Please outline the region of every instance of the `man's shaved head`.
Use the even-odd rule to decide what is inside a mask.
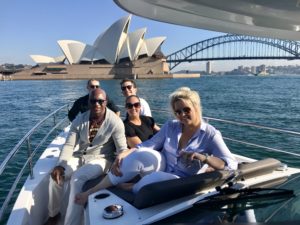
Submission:
[[[92,90],[89,95],[89,99],[91,99],[95,97],[96,96],[97,96],[101,95],[101,99],[106,100],[106,93],[103,89],[99,88]]]
[[[98,118],[104,116],[106,109],[107,102],[106,99],[106,94],[104,90],[99,88],[92,90],[89,95],[89,108],[91,112],[91,116],[95,118]]]

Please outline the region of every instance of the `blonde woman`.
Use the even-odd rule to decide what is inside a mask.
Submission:
[[[99,184],[85,192],[78,195],[77,204],[84,204],[87,200],[88,195],[105,188],[129,181],[137,175],[141,175],[141,180],[134,184],[132,190],[135,194],[140,189],[147,184],[165,180],[174,179],[190,176],[200,173],[206,172],[208,167],[214,170],[233,170],[237,169],[237,162],[229,150],[224,141],[220,132],[213,127],[202,120],[202,111],[200,98],[197,92],[185,87],[178,89],[170,95],[170,104],[173,112],[176,119],[166,122],[159,132],[150,139],[138,145],[137,149],[122,160],[121,164],[114,163],[111,171]]]

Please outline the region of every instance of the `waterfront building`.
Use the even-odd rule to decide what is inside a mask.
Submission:
[[[58,40],[57,42],[63,54],[59,56],[55,57],[44,55],[29,55],[37,65],[29,71],[23,71],[23,75],[31,75],[36,76],[47,75],[47,78],[56,79],[66,78],[73,79],[78,79],[101,78],[105,79],[130,77],[133,78],[144,78],[158,76],[168,76],[169,72],[169,68],[164,55],[161,50],[161,46],[167,37],[156,37],[145,39],[147,28],[142,28],[129,33],[129,27],[131,19],[131,14],[118,20],[96,38],[93,44],[88,44],[75,40]],[[22,74],[18,74],[20,79]]]
[[[209,60],[206,64],[206,72],[207,74],[211,74],[212,69],[211,66],[212,68],[211,63]]]

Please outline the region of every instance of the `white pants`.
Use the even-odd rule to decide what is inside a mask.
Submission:
[[[165,180],[175,179],[180,177],[173,174],[164,172],[166,165],[165,159],[163,155],[159,152],[151,149],[143,148],[133,152],[124,159],[123,160],[120,169],[123,175],[120,177],[116,176],[109,172],[108,175],[111,182],[115,185],[122,183],[127,182],[134,178],[135,176],[139,175],[143,178],[133,186],[133,191],[134,193],[138,192],[141,188],[147,184]]]
[[[111,164],[111,163],[103,158],[99,158],[91,161],[85,164],[78,169],[73,172],[69,181],[66,180],[62,186],[58,185],[50,176],[49,187],[49,205],[48,203],[49,216],[52,217],[56,215],[61,211],[61,207],[64,203],[63,200],[68,201],[67,209],[65,217],[64,225],[80,225],[82,220],[83,210],[83,206],[79,205],[74,202],[76,194],[82,192],[82,188],[86,181],[97,177],[102,174],[107,172]],[[64,197],[69,193],[69,199]]]

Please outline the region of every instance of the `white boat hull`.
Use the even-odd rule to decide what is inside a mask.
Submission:
[[[102,190],[90,196],[88,205],[85,211],[85,225],[108,224],[112,224],[116,225],[120,224],[124,225],[141,224],[149,224],[169,217],[192,207],[194,203],[210,195],[217,193],[215,188],[208,188],[195,195],[184,197],[159,204],[142,209],[138,209],[110,191],[108,190]],[[68,128],[54,139],[41,156],[34,167],[34,179],[27,179],[15,203],[8,221],[6,225],[40,225],[44,223],[48,216],[48,194],[49,176],[51,169],[55,166],[61,149],[66,139]],[[300,173],[300,169],[292,168],[288,168],[284,170],[276,170],[270,173],[240,181],[235,186],[241,188],[250,187],[258,185],[270,184],[271,181],[280,181],[295,173]],[[104,208],[113,204],[119,204],[123,206],[124,211],[124,215],[115,219],[103,219],[103,212]],[[256,160],[238,155],[234,156],[241,162],[253,162]],[[101,193],[109,193],[109,197],[98,200],[93,197]],[[63,224],[61,220],[60,224]]]
[[[169,217],[192,207],[197,202],[204,199],[209,196],[218,193],[215,188],[208,188],[210,189],[203,190],[196,195],[188,196],[143,209],[138,209],[121,198],[108,190],[102,190],[90,196],[89,199],[88,206],[85,212],[85,225],[94,225],[98,224],[105,225],[113,224],[117,225],[144,224],[150,224]],[[264,175],[250,178],[243,181],[240,181],[233,186],[234,188],[261,187],[267,187],[272,186],[275,184],[281,183],[291,175],[296,173],[300,173],[300,169],[292,168],[288,168],[281,170],[281,168]],[[113,219],[105,219],[103,216],[104,208],[113,204],[122,205],[124,212],[123,216]],[[256,160],[236,155],[236,158],[244,162],[253,162]],[[100,194],[109,194],[109,196],[103,199],[95,199],[96,196]]]
[[[28,177],[20,192],[18,197],[15,203],[7,223],[7,225],[40,225],[44,223],[48,216],[48,212],[47,208],[48,204],[48,196],[49,176],[50,172],[56,163],[62,147],[65,142],[68,132],[68,127],[60,135],[56,137],[46,149],[41,156],[35,165],[33,170],[34,178],[32,179]]]

